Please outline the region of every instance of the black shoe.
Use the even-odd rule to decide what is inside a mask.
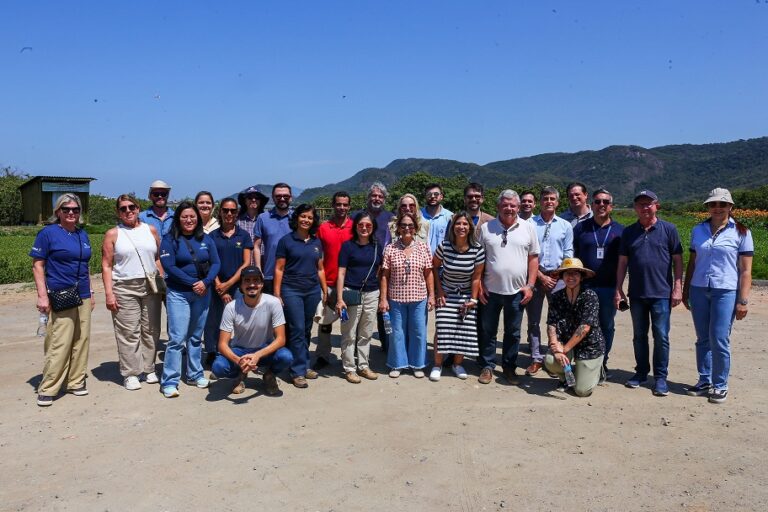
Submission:
[[[727,400],[727,396],[728,392],[727,390],[713,390],[709,395],[709,403],[723,403]]]
[[[217,354],[215,352],[211,352],[206,354],[206,357],[204,362],[204,366],[207,368],[211,368],[212,365],[215,359]]]
[[[712,391],[711,384],[707,383],[701,383],[701,382],[691,387],[686,388],[686,394],[690,396],[705,396],[709,395]]]

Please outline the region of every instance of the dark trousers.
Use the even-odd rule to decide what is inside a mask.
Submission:
[[[519,292],[513,295],[504,295],[492,293],[488,293],[488,303],[483,306],[480,316],[481,324],[481,331],[478,362],[481,368],[495,368],[496,345],[500,314],[503,309],[504,317],[504,331],[502,351],[502,368],[508,368],[515,369],[520,342],[520,336],[524,307],[520,304],[523,294]]]

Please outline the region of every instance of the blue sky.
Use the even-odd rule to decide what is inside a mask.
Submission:
[[[340,181],[369,166],[380,167],[399,157],[445,158],[481,163],[548,152],[599,149],[612,144],[658,145],[720,142],[768,135],[768,65],[768,0],[706,1],[428,1],[347,2],[239,1],[72,2],[6,1],[0,4],[0,165],[35,174],[97,177],[91,191],[113,196],[130,190],[145,195],[148,183],[159,177],[171,183],[176,198],[209,188],[217,198],[251,184],[285,181],[302,188]]]

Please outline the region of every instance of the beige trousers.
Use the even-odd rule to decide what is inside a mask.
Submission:
[[[117,344],[120,372],[123,377],[138,376],[143,373],[150,373],[155,371],[156,348],[160,333],[161,309],[161,295],[148,293],[146,278],[139,278],[114,282],[113,290],[118,304],[118,311],[112,313],[115,335]]]
[[[362,292],[362,301],[360,305],[347,307],[349,321],[341,323],[341,345],[342,363],[344,372],[354,372],[357,368],[361,370],[369,366],[370,341],[377,324],[377,313],[379,297],[379,291]],[[357,367],[355,363],[355,350],[357,346]]]
[[[58,312],[51,311],[44,344],[45,353],[42,380],[38,388],[38,394],[46,396],[53,396],[57,395],[66,381],[66,389],[75,389],[81,387],[85,384],[89,346],[91,315],[91,299],[84,299],[81,306]]]
[[[586,397],[591,395],[593,389],[597,386],[600,378],[604,356],[593,359],[585,360],[573,360],[573,351],[567,354],[570,360],[576,381],[576,385],[574,389],[575,394],[580,397]],[[560,378],[561,382],[565,382],[565,375],[563,367],[554,358],[552,354],[547,354],[545,358],[545,367],[552,373],[556,374]]]

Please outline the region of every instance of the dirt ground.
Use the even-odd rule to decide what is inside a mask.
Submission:
[[[31,287],[9,286],[0,290],[0,346],[3,352],[0,387],[0,510],[144,511],[233,510],[319,511],[382,510],[428,511],[567,510],[670,510],[693,511],[764,510],[768,501],[768,432],[766,426],[768,353],[762,342],[768,326],[768,288],[755,288],[747,320],[736,323],[732,337],[734,354],[728,403],[719,406],[684,394],[684,385],[696,382],[691,315],[681,307],[673,310],[669,397],[658,398],[646,387],[631,391],[621,384],[633,371],[629,313],[617,314],[617,333],[610,364],[615,378],[586,399],[551,393],[556,383],[543,372],[513,388],[500,379],[484,387],[477,382],[477,366],[466,364],[472,375],[466,382],[446,375],[438,384],[406,375],[394,381],[386,376],[353,386],[342,379],[339,359],[304,391],[280,381],[282,397],[263,396],[260,376],[248,378],[248,392],[232,399],[227,381],[218,381],[208,391],[182,385],[179,399],[164,399],[154,384],[132,393],[122,389],[110,316],[99,292],[92,330],[88,397],[62,396],[48,409],[35,406],[35,390],[42,366],[42,339],[34,336],[37,317]],[[384,372],[384,359],[376,341],[371,362],[375,370]],[[525,344],[518,363],[524,367],[529,362]],[[336,327],[334,356],[338,358],[338,331]]]

